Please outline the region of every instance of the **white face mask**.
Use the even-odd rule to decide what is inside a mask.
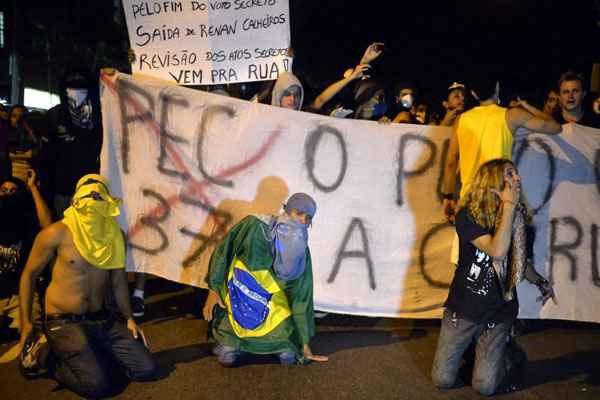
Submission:
[[[412,107],[414,100],[414,98],[412,94],[405,94],[400,98],[400,102],[404,108],[410,109]]]
[[[88,96],[88,89],[80,89],[66,88],[66,94],[70,105],[74,108],[80,107],[84,103]]]

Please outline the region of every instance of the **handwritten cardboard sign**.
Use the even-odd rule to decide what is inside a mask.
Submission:
[[[131,48],[135,51],[136,58],[132,66],[133,75],[144,75],[170,81],[180,85],[207,85],[276,79],[280,73],[291,69],[291,58],[287,55],[290,42],[289,13],[289,0],[234,0],[228,1],[212,0],[151,1],[123,0]]]

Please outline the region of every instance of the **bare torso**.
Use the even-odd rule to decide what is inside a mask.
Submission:
[[[61,224],[64,228],[63,239],[57,250],[52,272],[52,278],[46,293],[46,302],[45,309],[47,314],[67,313],[80,314],[98,311],[102,308],[109,279],[109,271],[97,268],[89,264],[79,253],[74,243],[69,229]]]

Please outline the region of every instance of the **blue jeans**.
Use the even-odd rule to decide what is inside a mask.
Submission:
[[[131,332],[121,323],[116,321],[111,317],[104,319],[73,322],[67,318],[61,319],[55,318],[46,322],[45,327],[46,337],[57,362],[55,377],[57,381],[81,396],[87,398],[96,398],[110,395],[115,385],[110,376],[115,369],[111,368],[110,361],[115,359],[124,370],[122,374],[133,380],[152,380],[156,377],[157,366],[151,354],[141,341],[134,339]]]
[[[475,344],[475,363],[473,369],[472,387],[482,395],[492,395],[501,383],[506,373],[506,345],[509,338],[512,321],[481,323],[475,323],[459,317],[452,310],[445,309],[432,370],[432,381],[439,388],[450,388],[454,386],[463,355],[465,351],[474,340]]]
[[[229,346],[218,344],[213,348],[213,353],[218,356],[218,359],[221,365],[225,367],[230,367],[241,357],[247,353]],[[277,354],[279,360],[282,365],[291,365],[296,363],[296,356],[295,352],[291,351],[285,351]]]

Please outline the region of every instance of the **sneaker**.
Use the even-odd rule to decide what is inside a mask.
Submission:
[[[236,362],[240,357],[243,353],[243,352],[232,347],[218,344],[212,348],[213,354],[217,355],[219,363],[224,367],[229,368],[234,366]]]
[[[133,296],[131,299],[131,303],[132,313],[134,317],[140,317],[144,315],[145,307],[144,303],[144,299],[137,296]]]
[[[296,353],[291,351],[286,351],[277,354],[281,365],[292,365],[296,363]]]
[[[314,318],[315,318],[319,319],[324,318],[330,314],[328,312],[314,311]]]

